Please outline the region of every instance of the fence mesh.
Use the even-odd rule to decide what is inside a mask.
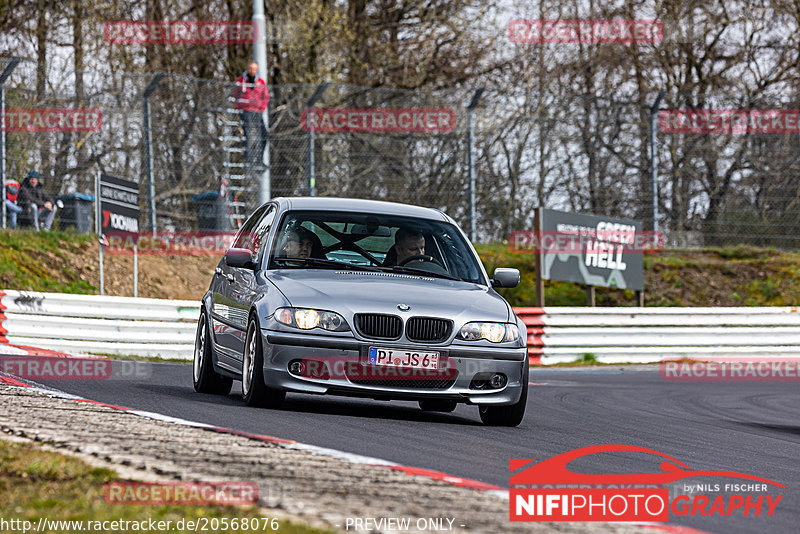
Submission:
[[[645,227],[652,227],[649,109],[656,97],[552,94],[517,88],[511,91],[486,90],[472,113],[476,192],[477,241],[503,240],[512,230],[532,229],[535,206],[645,220]],[[465,228],[469,228],[468,159],[468,105],[476,92],[472,89],[413,91],[330,84],[311,108],[451,109],[455,118],[454,128],[436,132],[308,132],[301,119],[319,85],[269,86],[269,192],[272,197],[306,195],[321,195],[389,200],[440,208],[455,218]],[[670,133],[657,126],[655,140],[659,227],[670,246],[697,246],[748,244],[794,249],[800,245],[800,135],[796,130],[785,133]],[[242,124],[233,100],[235,83],[166,74],[150,97],[150,121],[157,229],[181,231],[198,229],[209,201],[222,192],[218,224],[236,229],[259,202],[260,175],[246,167]],[[21,179],[29,168],[39,170],[48,193],[54,196],[78,192],[92,194],[97,173],[103,172],[140,182],[141,226],[149,220],[146,181],[144,95],[155,74],[63,73],[58,82],[37,91],[37,64],[22,60],[5,83],[6,108],[98,108],[102,113],[103,128],[94,132],[6,132],[6,179]],[[779,98],[757,102],[707,97],[701,105],[688,95],[667,95],[660,109],[688,108],[723,109],[799,109],[800,102]],[[9,62],[0,58],[0,71]]]

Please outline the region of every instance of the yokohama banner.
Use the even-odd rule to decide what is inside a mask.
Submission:
[[[139,228],[139,196],[137,183],[107,174],[101,174],[99,196],[100,202],[101,218],[100,222],[103,234],[138,232]]]

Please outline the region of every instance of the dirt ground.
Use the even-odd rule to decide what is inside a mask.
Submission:
[[[221,256],[162,255],[138,255],[138,297],[199,300],[207,290]],[[133,256],[113,255],[104,254],[104,284],[105,294],[117,296],[134,296]],[[94,254],[67,255],[71,270],[81,273],[80,278],[99,288],[99,263],[97,245],[93,243]]]

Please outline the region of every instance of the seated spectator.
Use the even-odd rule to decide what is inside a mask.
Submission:
[[[18,193],[19,195],[20,184],[15,180],[6,182],[6,198],[4,199],[8,216],[9,226],[12,228],[16,228],[17,224],[17,217],[23,210],[17,203]]]
[[[19,205],[22,210],[20,217],[20,224],[32,226],[38,231],[41,229],[47,230],[51,229],[57,208],[52,198],[44,192],[39,173],[34,170],[30,170],[27,174],[21,185],[18,201]]]

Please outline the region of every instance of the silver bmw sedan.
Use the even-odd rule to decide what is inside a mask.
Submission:
[[[494,287],[516,287],[520,275],[517,269],[497,268],[490,280],[469,240],[452,219],[439,210],[388,202],[333,198],[276,198],[257,209],[239,230],[232,247],[226,251],[203,298],[196,337],[193,371],[194,390],[204,393],[229,394],[233,380],[241,380],[244,401],[249,405],[279,408],[287,392],[346,395],[380,399],[417,400],[422,410],[450,412],[459,402],[478,406],[481,420],[488,425],[516,426],[522,421],[526,406],[529,373],[525,326]]]

